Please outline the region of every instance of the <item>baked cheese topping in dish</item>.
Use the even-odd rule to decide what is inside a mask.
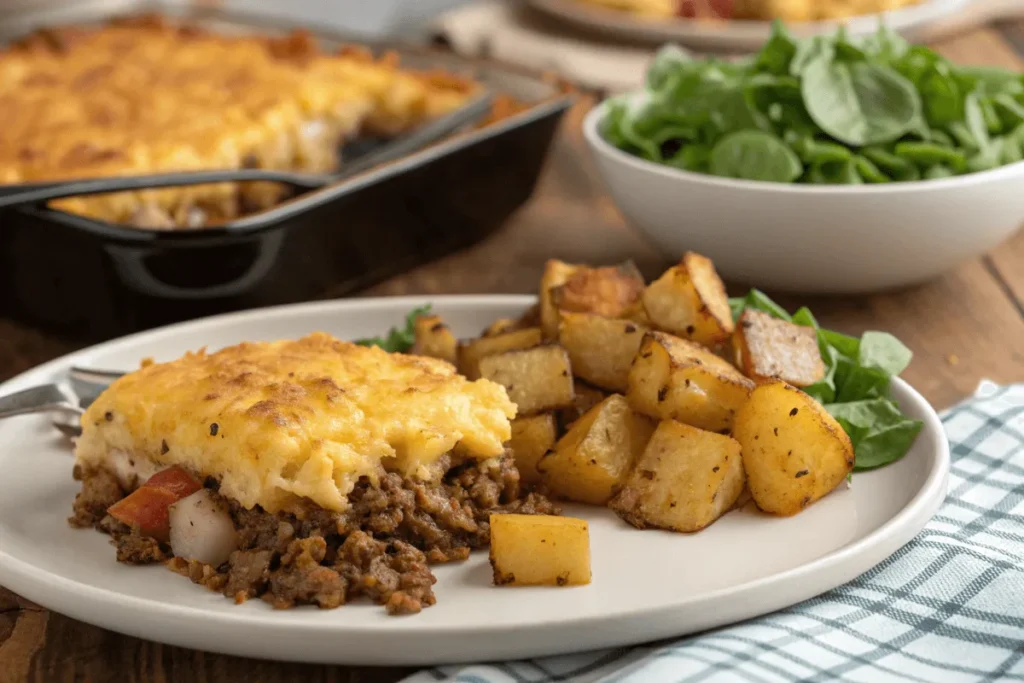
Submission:
[[[151,173],[251,167],[330,173],[338,164],[337,145],[360,132],[393,135],[461,106],[479,87],[473,80],[446,73],[423,73],[400,68],[393,54],[376,59],[363,48],[350,47],[331,53],[321,50],[315,38],[302,32],[283,37],[219,34],[150,17],[101,26],[43,30],[0,52],[0,183],[19,183]],[[256,190],[240,196],[238,184],[225,183],[72,198],[53,203],[56,208],[110,221],[123,221],[146,227],[197,227],[211,219],[226,219],[275,203],[282,191],[276,184],[242,184],[242,189]]]
[[[364,475],[374,484],[388,471],[415,479],[431,480],[453,450],[466,459],[482,461],[504,454],[516,409],[502,386],[486,380],[469,381],[443,360],[389,353],[375,347],[364,347],[317,332],[298,340],[239,344],[211,354],[202,349],[169,363],[150,363],[114,382],[82,416],[82,434],[76,446],[76,463],[86,470],[101,468],[125,474],[127,461],[140,481],[168,466],[179,465],[199,476],[218,479],[220,494],[250,509],[257,505],[271,513],[291,509],[308,499],[322,508],[342,512],[348,505],[347,496]]]

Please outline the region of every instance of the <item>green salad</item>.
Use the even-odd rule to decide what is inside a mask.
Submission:
[[[692,57],[676,46],[662,47],[650,65],[643,94],[612,99],[600,127],[603,137],[614,146],[650,161],[690,171],[726,177],[786,183],[837,184],[881,183],[941,178],[992,169],[1024,159],[1024,74],[998,68],[958,66],[926,47],[911,44],[885,27],[868,37],[850,37],[843,32],[797,40],[777,21],[769,40],[756,55],[735,61]]]

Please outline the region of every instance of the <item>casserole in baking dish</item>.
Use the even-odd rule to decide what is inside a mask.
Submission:
[[[363,48],[347,46],[328,52],[308,33],[298,31],[284,36],[230,35],[150,15],[93,27],[70,27],[42,30],[0,52],[0,183],[16,183],[179,171],[228,169],[245,167],[329,173],[338,167],[340,145],[362,133],[392,136],[459,107],[480,87],[470,79],[438,71],[420,72],[400,67],[394,52],[376,58]],[[53,202],[54,208],[96,219],[151,228],[198,227],[266,208],[284,199],[284,187],[266,182],[217,184],[78,197]]]

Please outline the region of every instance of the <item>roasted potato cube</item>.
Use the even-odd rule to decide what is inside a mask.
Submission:
[[[757,380],[776,378],[798,387],[810,386],[824,377],[826,370],[820,354],[816,331],[811,327],[803,326],[775,318],[769,314],[752,309],[746,309],[741,316],[733,336],[736,352],[743,371],[747,376]]]
[[[778,380],[769,380],[756,388],[737,414],[732,433],[741,445],[750,494],[761,511],[781,515],[792,515],[829,493],[843,482],[854,466],[854,450],[850,439],[841,426],[818,402],[798,389]]]
[[[534,485],[541,482],[541,474],[536,466],[546,453],[553,448],[557,439],[557,425],[554,415],[546,413],[534,416],[515,418],[511,423],[511,438],[508,444],[520,475],[520,480],[523,484]]]
[[[644,291],[642,300],[646,311],[654,327],[710,347],[728,340],[734,329],[731,311],[724,285],[709,259],[693,252],[687,252],[680,263],[667,271]]]
[[[621,314],[620,318],[632,321],[644,327],[653,327],[652,323],[643,305],[642,298],[642,294],[640,299],[639,299]]]
[[[624,397],[614,393],[574,423],[570,429],[537,466],[552,493],[572,501],[600,505],[607,503],[628,476],[636,459],[643,451],[655,425],[649,419],[632,411]]]
[[[612,391],[625,392],[627,388],[629,371],[646,329],[631,321],[609,318],[593,314],[562,311],[559,341],[569,354],[574,374],[578,377],[598,387]]]
[[[590,385],[576,378],[574,382],[574,399],[572,405],[559,411],[559,419],[563,428],[570,425],[607,397],[609,393]]]
[[[640,300],[645,285],[643,276],[632,262],[626,262],[618,266],[600,267],[580,267],[572,273],[564,283],[555,287],[551,291],[552,300],[556,308],[561,311],[587,312],[608,317],[618,317],[632,308],[634,304]]]
[[[422,315],[417,317],[414,324],[414,342],[410,352],[415,355],[419,355],[442,359],[450,363],[456,364],[458,341],[439,315]]]
[[[541,279],[538,297],[539,305],[540,326],[546,339],[551,340],[557,339],[560,317],[552,295],[552,290],[564,284],[575,271],[582,267],[553,259],[546,262]]]
[[[515,331],[517,328],[516,321],[508,318],[500,318],[489,325],[481,334],[482,337],[491,337]]]
[[[490,561],[495,585],[527,586],[532,585],[552,585],[559,586],[589,584],[591,580],[589,529],[586,520],[557,516],[505,514],[492,514],[490,518]]]
[[[731,428],[735,412],[743,404],[754,387],[754,383],[726,361],[700,345],[660,332],[651,332],[646,334],[629,373],[629,387],[626,394],[633,409],[657,419],[672,419],[706,430],[720,432]]]
[[[510,399],[516,404],[520,416],[534,414],[573,405],[574,389],[569,356],[562,347],[555,345],[545,345],[523,350],[512,351],[482,358],[479,363],[480,376],[505,386]]]
[[[673,420],[663,420],[657,427],[624,487],[608,505],[626,521],[637,528],[660,528],[683,532],[692,532],[705,528],[734,506],[744,488],[744,472],[739,443],[730,437],[705,431]]]
[[[526,349],[540,345],[542,341],[542,336],[540,328],[534,327],[483,337],[460,344],[458,348],[458,366],[460,373],[473,380],[480,378],[480,370],[479,365],[482,358],[514,350]]]

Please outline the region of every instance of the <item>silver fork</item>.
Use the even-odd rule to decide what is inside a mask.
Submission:
[[[21,415],[45,412],[57,413],[53,422],[54,427],[69,438],[79,436],[82,431],[77,419],[111,382],[119,377],[124,373],[73,367],[68,372],[68,387],[61,384],[46,384],[30,388],[0,397],[0,419]]]

